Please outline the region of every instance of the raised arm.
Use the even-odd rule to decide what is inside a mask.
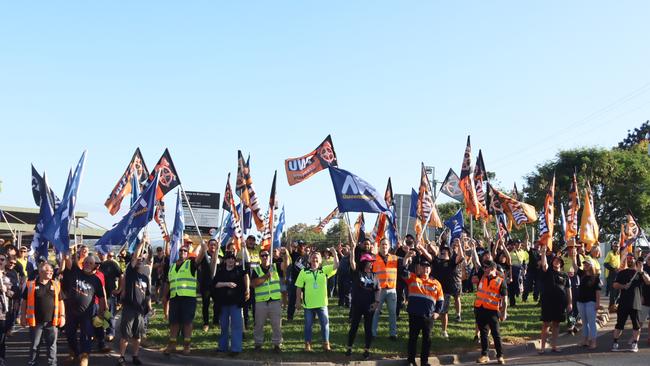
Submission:
[[[196,257],[195,258],[195,262],[197,265],[202,262],[203,259],[207,250],[207,246],[206,242],[202,240],[200,248]]]
[[[338,269],[339,264],[339,260],[338,255],[335,248],[333,247],[331,248],[330,249],[330,253],[332,254],[333,264],[333,269],[336,270]]]
[[[353,241],[351,241],[351,249],[349,257],[350,259],[350,267],[351,271],[356,271],[357,266],[356,261],[356,257],[355,253],[356,249],[356,243]]]
[[[545,273],[548,269],[548,262],[546,254],[547,250],[546,246],[542,246],[540,247],[541,261],[541,268]]]

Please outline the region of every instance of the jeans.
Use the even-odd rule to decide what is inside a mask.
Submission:
[[[296,308],[296,287],[293,281],[288,281],[287,286],[288,297],[287,318],[289,320],[293,320]]]
[[[219,351],[226,352],[226,351],[237,352],[242,352],[243,324],[243,316],[242,307],[235,305],[221,305],[220,323],[221,333],[219,341]],[[229,339],[230,341],[230,348],[229,345]]]
[[[312,342],[312,331],[314,316],[318,316],[320,327],[322,339],[323,342],[329,342],[329,324],[328,307],[321,307],[323,308],[304,309],[304,319],[305,317],[304,332],[305,342]]]
[[[381,289],[379,301],[377,308],[374,313],[372,327],[372,334],[375,338],[377,335],[377,330],[382,306],[385,301],[388,309],[389,331],[389,336],[397,336],[396,312],[397,304],[397,293],[394,288],[390,290],[386,289]]]
[[[44,341],[46,347],[47,353],[48,366],[56,366],[57,362],[57,345],[58,327],[53,326],[51,322],[46,323],[40,323],[33,327],[29,327],[30,345],[28,366],[34,366],[38,364],[39,352],[40,344]]]
[[[427,365],[430,352],[431,340],[431,332],[433,324],[433,319],[430,317],[426,317],[409,313],[409,327],[408,350],[408,361],[413,362],[415,361],[415,357],[417,346],[417,342],[420,332],[422,332],[422,346],[420,355],[421,365]]]
[[[67,315],[65,329],[66,336],[70,352],[77,356],[83,353],[90,353],[92,346],[91,338],[94,334],[94,328],[92,324],[92,317],[95,315],[91,312],[87,311],[83,313],[77,313],[67,312],[66,315]],[[79,337],[77,337],[77,328],[79,328]]]
[[[106,330],[106,335],[114,337],[115,335],[115,317],[117,314],[117,306],[118,300],[116,296],[109,295],[108,300],[108,309],[112,315],[112,316],[108,322],[109,326]]]
[[[476,323],[480,333],[481,355],[488,356],[488,329],[490,330],[494,343],[497,357],[501,357],[503,354],[499,323],[498,317],[499,317],[498,311],[494,310],[489,310],[482,307],[478,308],[475,308]]]
[[[594,300],[589,302],[577,302],[577,304],[581,317],[583,321],[583,326],[582,328],[584,337],[591,340],[595,340],[597,336],[596,315],[596,309]]]

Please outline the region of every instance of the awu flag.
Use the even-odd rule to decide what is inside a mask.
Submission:
[[[575,238],[578,234],[578,222],[579,224],[578,212],[580,207],[579,194],[576,173],[574,172],[569,192],[569,201],[568,214],[566,218],[566,222],[567,228],[565,232],[565,239],[568,243],[570,239]]]
[[[44,184],[44,173],[42,178],[33,165],[32,166],[32,191],[34,199],[36,205],[40,207],[42,199],[41,188]],[[48,187],[49,193],[48,193],[51,199],[50,203],[52,207],[56,207],[60,203],[60,199],[55,195],[52,189]]]
[[[463,193],[460,188],[459,183],[459,179],[458,175],[454,171],[454,170],[450,168],[443,182],[441,187],[440,192],[460,202],[463,202]]]
[[[364,212],[360,212],[358,217],[354,225],[354,236],[353,241],[354,239],[357,243],[361,243],[366,238],[365,229],[365,219],[363,213]]]
[[[375,188],[363,179],[345,170],[329,166],[329,170],[335,193],[338,207],[340,212],[358,212],[385,213],[389,212],[383,195],[379,194]]]
[[[278,219],[278,223],[274,232],[274,237],[273,242],[272,249],[280,248],[281,246],[281,237],[284,229],[285,221],[285,210],[284,205]]]
[[[464,224],[463,220],[462,209],[459,209],[453,216],[444,222],[445,226],[449,228],[451,235],[451,239],[452,241],[457,238],[460,238],[463,231]]]
[[[496,205],[501,206],[503,211],[507,216],[510,224],[514,222],[516,228],[520,228],[525,224],[536,222],[538,217],[534,206],[526,203],[515,200],[490,186],[493,194],[492,201],[492,208]],[[498,203],[495,201],[498,200]]]
[[[333,211],[328,214],[324,219],[322,219],[316,227],[314,227],[313,231],[317,233],[322,233],[325,227],[332,219],[338,215],[339,215],[339,211],[337,206]]]
[[[47,178],[44,172],[41,182],[39,184],[40,196],[39,201],[40,205],[40,209],[37,223],[35,227],[33,239],[31,245],[32,259],[34,251],[38,257],[48,257],[48,241],[43,236],[43,232],[45,225],[45,223],[50,221],[54,214],[54,209],[52,199],[53,194],[47,183]]]
[[[417,204],[415,227],[416,238],[417,242],[421,239],[425,228],[430,219],[432,219],[433,213],[435,211],[435,207],[433,197],[429,180],[424,167],[423,162],[421,165],[421,178],[419,188]]]
[[[627,214],[625,223],[621,226],[621,233],[620,248],[622,253],[626,249],[629,253],[633,253],[633,246],[636,240],[641,233],[640,227],[639,227],[630,211],[627,211],[630,213]]]
[[[394,205],[393,198],[392,185],[390,177],[389,177],[386,190],[384,196],[386,203],[390,213],[388,214],[380,213],[377,217],[377,222],[374,230],[373,231],[372,239],[377,245],[384,239],[386,230],[388,226],[392,226],[394,222]]]
[[[503,207],[501,201],[498,197],[498,195],[493,188],[490,183],[487,183],[486,198],[486,206],[487,210],[490,215],[496,215],[504,213]]]
[[[274,212],[276,201],[276,183],[277,171],[275,171],[272,183],[271,193],[270,193],[268,214],[267,221],[265,224],[265,227],[262,233],[261,248],[267,250],[271,250],[273,243],[274,216]]]
[[[185,227],[184,216],[180,191],[177,194],[177,199],[175,215],[175,220],[174,225],[171,236],[170,245],[170,265],[174,263],[178,260],[180,247],[183,245],[183,234]]]
[[[508,240],[509,238],[509,233],[507,228],[508,226],[506,221],[507,219],[505,214],[499,214],[496,216],[497,228],[497,239],[504,239]]]
[[[414,218],[416,218],[417,214],[417,212],[418,192],[416,191],[412,188],[410,198],[409,213],[409,217]]]
[[[98,251],[105,253],[109,251],[112,246],[120,246],[125,243],[129,243],[135,239],[140,231],[153,219],[155,211],[156,193],[158,190],[158,175],[156,175],[153,180],[142,193],[138,199],[125,216],[96,242],[95,246]]]
[[[468,135],[466,149],[464,154],[459,182],[459,186],[463,194],[465,204],[467,213],[477,218],[480,216],[480,210],[475,188],[472,181],[471,172],[471,149],[470,138]]]
[[[147,168],[139,148],[137,148],[133,155],[131,160],[121,177],[105,202],[105,205],[108,209],[110,214],[114,215],[119,211],[122,201],[127,195],[133,191],[133,177],[135,177],[135,181],[140,185],[146,183],[149,176],[149,172]]]
[[[544,207],[540,214],[539,225],[539,233],[540,237],[539,240],[540,246],[546,246],[550,252],[553,251],[554,216],[554,200],[555,180],[555,176],[554,174],[552,180],[549,182],[544,202]]]
[[[290,158],[285,160],[285,169],[289,185],[291,186],[306,180],[318,172],[330,166],[338,167],[337,160],[331,137],[329,134],[324,141],[315,149],[311,152],[303,156],[296,158]]]
[[[70,180],[65,193],[59,206],[55,211],[53,216],[46,224],[43,232],[43,236],[52,243],[57,253],[61,252],[66,253],[69,251],[70,238],[69,237],[69,228],[74,219],[74,215],[78,190],[80,183],[85,161],[86,151],[84,151],[80,159]]]
[[[591,250],[592,245],[598,242],[599,232],[599,226],[596,219],[592,194],[588,181],[585,189],[584,208],[582,212],[580,231],[579,236],[581,241],[585,246],[586,251]]]
[[[252,211],[252,217],[258,231],[262,232],[264,230],[265,222],[260,207],[258,197],[254,189],[252,177],[250,173],[250,158],[244,164],[242,152],[238,150],[238,170],[236,186],[236,192],[244,206],[248,208]]]
[[[474,175],[473,177],[476,194],[479,206],[479,213],[482,218],[487,218],[488,216],[486,208],[486,197],[484,185],[487,180],[487,173],[485,167],[481,149],[479,151],[475,167],[474,168]]]
[[[155,197],[160,200],[171,190],[181,184],[181,183],[171,157],[168,149],[165,149],[163,154],[155,166],[148,179],[150,183],[157,174],[159,176],[158,183],[158,190]]]

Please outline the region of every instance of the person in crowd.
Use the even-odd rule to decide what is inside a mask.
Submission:
[[[218,256],[218,244],[216,239],[209,239],[207,247],[207,251],[199,265],[197,278],[198,282],[199,291],[201,295],[202,303],[202,311],[203,331],[208,332],[211,323],[216,326],[218,323],[219,312],[218,303],[215,297],[215,292],[212,283],[214,275],[211,264],[214,256]],[[212,322],[210,322],[210,304],[212,301],[212,309],[213,313]]]
[[[641,297],[641,288],[646,279],[650,280],[645,274],[643,270],[643,259],[637,261],[632,253],[628,253],[625,258],[625,267],[619,271],[613,284],[613,288],[620,291],[617,309],[617,319],[613,336],[613,341],[611,350],[615,352],[621,350],[619,346],[618,341],[623,331],[628,318],[630,319],[633,328],[629,351],[634,352],[638,352],[638,342],[640,335],[640,330],[641,326],[639,316],[639,311],[642,310]]]
[[[67,317],[65,330],[70,354],[69,360],[72,361],[78,358],[80,366],[88,366],[90,352],[92,345],[92,337],[94,336],[93,317],[104,312],[107,307],[104,287],[95,273],[96,263],[94,256],[86,255],[83,260],[82,269],[80,269],[77,262],[73,262],[73,255],[63,254],[63,280],[62,284],[65,300],[65,308]],[[95,297],[97,296],[99,304],[95,306]],[[76,335],[79,329],[79,336]]]
[[[151,289],[152,299],[155,304],[159,304],[161,297],[160,291],[161,293],[163,283],[162,278],[165,256],[164,252],[163,247],[156,247],[155,254],[153,258],[151,280]]]
[[[243,305],[250,296],[250,279],[247,271],[236,265],[236,257],[234,252],[227,251],[224,256],[225,265],[216,273],[213,281],[220,307],[220,330],[221,332],[217,352],[230,352],[230,355],[234,357],[238,355],[242,352],[243,324]]]
[[[408,289],[405,281],[402,277],[398,275],[397,283],[396,287],[397,295],[397,299],[396,318],[399,318],[400,312],[404,307],[408,294]],[[410,250],[415,248],[415,240],[412,234],[406,234],[404,238],[404,242],[396,249],[395,254],[396,255],[403,260]],[[415,264],[412,265],[411,271],[415,272]]]
[[[144,248],[145,242],[141,241],[136,248],[122,278],[117,294],[122,305],[119,331],[120,335],[119,349],[120,355],[118,359],[117,365],[122,366],[126,365],[126,361],[125,357],[128,345],[131,344],[132,350],[132,361],[135,366],[143,364],[139,358],[139,353],[141,340],[146,334],[145,319],[147,315],[152,309],[151,302],[150,279],[145,270],[145,261],[146,261]]]
[[[167,356],[172,352],[176,351],[177,338],[182,327],[184,340],[182,353],[189,356],[191,348],[191,338],[197,300],[197,274],[199,263],[202,261],[207,249],[203,241],[196,257],[189,259],[189,246],[184,246],[178,249],[178,257],[175,263],[171,265],[168,273],[169,289],[169,308],[168,315],[170,327],[170,336],[168,344],[164,352]]]
[[[282,312],[280,279],[282,275],[287,269],[289,265],[289,255],[285,248],[281,248],[280,251],[283,261],[280,266],[272,263],[269,251],[264,249],[260,251],[259,256],[261,261],[260,266],[255,267],[252,272],[251,279],[251,286],[254,290],[255,294],[255,311],[254,344],[255,350],[261,350],[264,342],[264,326],[267,320],[271,322],[272,334],[271,341],[273,345],[274,352],[281,353],[282,337]]]
[[[542,322],[540,354],[544,354],[550,330],[550,341],[552,352],[561,352],[557,345],[557,339],[559,331],[559,324],[566,320],[567,313],[572,310],[572,296],[568,275],[562,269],[564,265],[563,259],[557,255],[553,256],[551,260],[551,266],[548,265],[547,250],[547,246],[541,246],[542,278],[541,318]]]
[[[11,319],[10,314],[12,310],[12,299],[17,291],[19,291],[18,287],[13,285],[10,279],[7,275],[7,270],[6,265],[8,261],[9,257],[5,251],[0,251],[0,362],[4,363],[6,348],[6,338],[13,323],[10,323]]]
[[[580,282],[580,278],[573,266],[573,257],[576,257],[577,269],[583,269],[583,263],[587,261],[591,262],[588,256],[581,254],[581,251],[583,247],[582,243],[576,242],[572,239],[566,249],[565,253],[561,257],[563,261],[562,271],[567,274],[572,294],[572,309],[567,312],[567,332],[573,335],[577,334],[577,324],[580,317],[577,301],[579,296]]]
[[[53,278],[53,268],[48,262],[44,262],[38,266],[38,275],[36,279],[28,281],[22,296],[23,301],[21,307],[21,325],[29,327],[30,345],[28,366],[35,366],[38,362],[40,344],[43,341],[47,351],[48,366],[57,366],[57,349],[58,327],[65,327],[65,308],[62,297],[60,283]]]
[[[282,309],[286,309],[288,302],[287,284],[286,279],[287,274],[288,270],[288,266],[284,269],[282,269],[283,262],[285,261],[285,253],[290,263],[289,252],[286,247],[280,248],[275,247],[272,252],[272,263],[274,263],[278,269],[278,273],[280,282],[281,300]]]
[[[621,264],[621,260],[619,250],[619,243],[613,242],[611,245],[610,250],[607,254],[604,261],[606,285],[606,294],[609,298],[608,307],[610,313],[617,311],[615,303],[618,296],[618,290],[613,289],[613,284]]]
[[[291,264],[288,277],[288,297],[287,320],[292,321],[295,313],[297,300],[297,294],[296,281],[301,271],[309,266],[309,258],[306,252],[306,242],[302,240],[298,240],[294,249],[291,253]]]
[[[409,327],[408,350],[407,362],[412,366],[416,365],[415,356],[416,358],[417,340],[421,332],[422,334],[422,342],[420,356],[420,366],[428,365],[431,343],[431,332],[434,320],[439,319],[444,302],[444,294],[440,282],[435,279],[430,277],[431,271],[431,263],[423,256],[418,256],[418,252],[412,248],[406,255],[403,260],[404,267],[401,272],[401,277],[405,280],[408,291],[408,303],[406,311],[409,315]],[[410,264],[416,255],[418,259],[415,273],[408,270]]]
[[[462,262],[464,257],[460,251],[460,238],[456,238],[451,242],[455,249],[452,255],[450,248],[446,246],[441,246],[438,250],[438,246],[432,246],[434,256],[433,258],[431,271],[434,278],[441,283],[444,296],[444,301],[439,313],[441,322],[441,336],[448,340],[448,312],[451,300],[453,294],[460,294],[460,290],[457,285],[454,275],[458,267]]]
[[[583,340],[581,345],[590,349],[595,349],[597,345],[596,341],[597,333],[596,320],[597,310],[600,305],[600,295],[601,289],[599,276],[595,271],[590,260],[584,260],[582,270],[578,265],[577,252],[572,250],[571,258],[573,270],[579,279],[579,285],[578,292],[574,295],[577,299],[576,303],[580,313],[583,324],[582,328],[583,332]]]
[[[23,289],[26,278],[23,274],[16,256],[16,250],[11,246],[9,251],[7,251],[4,275],[8,281],[12,295],[7,298],[9,309],[6,315],[6,336],[12,336],[14,325],[15,325],[20,307],[20,301],[21,289]]]
[[[261,248],[257,244],[257,238],[253,235],[248,235],[245,241],[245,246],[240,253],[242,259],[244,260],[249,271],[249,276],[251,276],[254,269],[261,264],[259,255]],[[249,311],[253,313],[253,321],[255,314],[255,305],[254,292],[250,292],[250,298],[246,300],[243,308],[244,324],[244,328],[248,331],[250,322]]]
[[[305,320],[304,327],[305,351],[311,351],[312,336],[312,332],[314,317],[318,317],[320,324],[323,348],[326,352],[331,350],[329,339],[329,324],[327,286],[327,279],[333,277],[338,267],[338,256],[334,248],[329,248],[333,258],[333,265],[321,266],[322,260],[321,254],[316,250],[309,256],[309,268],[302,270],[298,276],[296,283],[296,297],[300,300],[299,304],[304,308],[304,316]]]
[[[338,251],[339,257],[339,265],[336,276],[337,278],[337,284],[338,306],[349,308],[351,299],[351,289],[352,281],[350,265],[350,259],[351,259],[349,246],[339,243]]]
[[[104,275],[104,286],[107,299],[109,312],[113,315],[108,322],[109,327],[106,330],[106,341],[111,342],[113,341],[115,334],[115,316],[117,312],[118,298],[119,294],[118,285],[122,276],[122,270],[119,264],[114,259],[113,252],[109,252],[105,254],[101,253],[97,253],[101,262],[98,270]]]
[[[523,279],[525,276],[527,266],[529,262],[529,255],[527,251],[523,249],[521,240],[516,239],[508,241],[508,246],[507,248],[510,255],[512,277],[508,284],[508,288],[509,306],[512,307],[516,306],[516,298],[521,293],[520,289],[523,285]]]
[[[588,259],[591,263],[592,267],[596,274],[600,276],[601,270],[601,266],[599,261],[601,257],[601,254],[600,247],[597,243],[593,245],[589,251],[588,255]]]
[[[477,287],[474,308],[476,323],[480,333],[481,355],[476,362],[482,364],[489,362],[488,349],[488,331],[491,332],[496,352],[497,364],[505,364],[501,339],[499,323],[507,318],[507,287],[506,280],[502,273],[498,271],[497,265],[494,261],[487,259],[482,264],[482,273]]]
[[[364,347],[363,358],[367,360],[370,356],[370,348],[373,337],[372,332],[372,323],[375,311],[379,303],[379,282],[376,273],[373,272],[373,263],[376,261],[372,254],[366,253],[360,257],[358,264],[353,257],[350,262],[353,281],[351,292],[352,292],[352,298],[350,316],[350,328],[348,334],[347,350],[345,354],[350,357],[352,353],[352,348],[362,317],[364,322]],[[352,242],[352,247],[354,251],[354,242]]]
[[[394,341],[397,340],[397,320],[396,316],[397,302],[397,292],[396,290],[400,257],[389,253],[391,245],[389,240],[385,238],[380,241],[378,254],[372,268],[378,282],[380,290],[378,299],[379,303],[375,310],[372,325],[372,336],[376,337],[382,307],[385,302],[388,312],[389,330],[389,339]]]
[[[537,241],[531,244],[527,242],[528,250],[528,256],[529,260],[526,273],[524,285],[524,290],[521,297],[522,302],[527,302],[529,294],[533,293],[533,301],[536,302],[539,300],[541,277],[541,256],[539,252],[539,247]]]
[[[650,283],[645,279],[650,279],[650,254],[646,254],[644,262],[642,268],[645,275],[642,277],[644,281],[641,293],[642,297],[642,301],[640,315],[640,328],[642,328],[645,322],[648,322],[648,332],[647,345],[650,345],[650,322],[649,318],[650,314]]]
[[[21,272],[21,277],[26,277],[27,275],[28,254],[29,250],[28,247],[24,245],[20,247],[16,256],[17,266],[17,270]]]

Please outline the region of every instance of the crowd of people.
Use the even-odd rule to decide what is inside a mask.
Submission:
[[[566,321],[568,331],[576,333],[581,324],[582,340],[578,345],[593,349],[597,346],[597,316],[603,290],[609,301],[606,308],[618,314],[611,351],[622,350],[618,340],[629,318],[633,331],[628,350],[637,352],[641,327],[647,322],[650,309],[650,257],[637,251],[620,251],[617,243],[613,244],[603,263],[605,274],[601,277],[600,248],[596,245],[589,249],[577,242],[571,242],[561,250],[554,251],[538,244],[512,240],[476,240],[464,234],[451,240],[446,232],[435,241],[418,242],[409,234],[394,248],[386,238],[376,243],[368,239],[322,250],[301,240],[270,250],[261,249],[254,235],[248,236],[240,251],[231,243],[220,249],[216,239],[198,243],[185,236],[183,245],[175,250],[165,247],[152,248],[145,237],[131,253],[92,253],[85,245],[74,245],[69,253],[52,258],[29,258],[29,248],[0,242],[0,359],[5,359],[5,338],[12,335],[17,322],[29,328],[30,348],[28,366],[37,365],[41,346],[46,349],[48,365],[56,365],[58,331],[63,331],[67,340],[70,362],[87,366],[92,349],[108,353],[115,337],[119,337],[118,366],[126,365],[128,345],[132,347],[131,362],[140,366],[139,349],[150,319],[155,313],[154,303],[162,304],[162,314],[169,323],[169,339],[163,353],[191,354],[194,317],[200,300],[203,332],[218,326],[220,334],[216,344],[217,350],[234,357],[243,352],[243,335],[251,330],[255,351],[268,348],[280,354],[283,349],[282,321],[293,322],[297,311],[302,311],[304,321],[304,350],[312,353],[316,337],[325,352],[330,351],[329,298],[338,298],[337,306],[349,309],[349,327],[345,354],[351,356],[359,327],[363,323],[363,358],[369,358],[373,340],[378,336],[379,323],[387,320],[389,340],[399,342],[399,332],[407,333],[407,362],[416,364],[418,341],[421,337],[420,365],[428,365],[433,325],[438,320],[441,338],[448,338],[448,323],[452,320],[462,322],[461,293],[474,291],[475,339],[481,346],[480,363],[488,363],[488,336],[492,337],[498,364],[505,364],[499,323],[507,320],[509,308],[528,301],[530,295],[540,304],[541,352],[562,352],[557,343],[560,325]],[[407,316],[409,329],[398,329],[399,316]],[[313,329],[317,318],[321,335],[314,337]],[[270,339],[264,336],[267,322],[271,327]]]

